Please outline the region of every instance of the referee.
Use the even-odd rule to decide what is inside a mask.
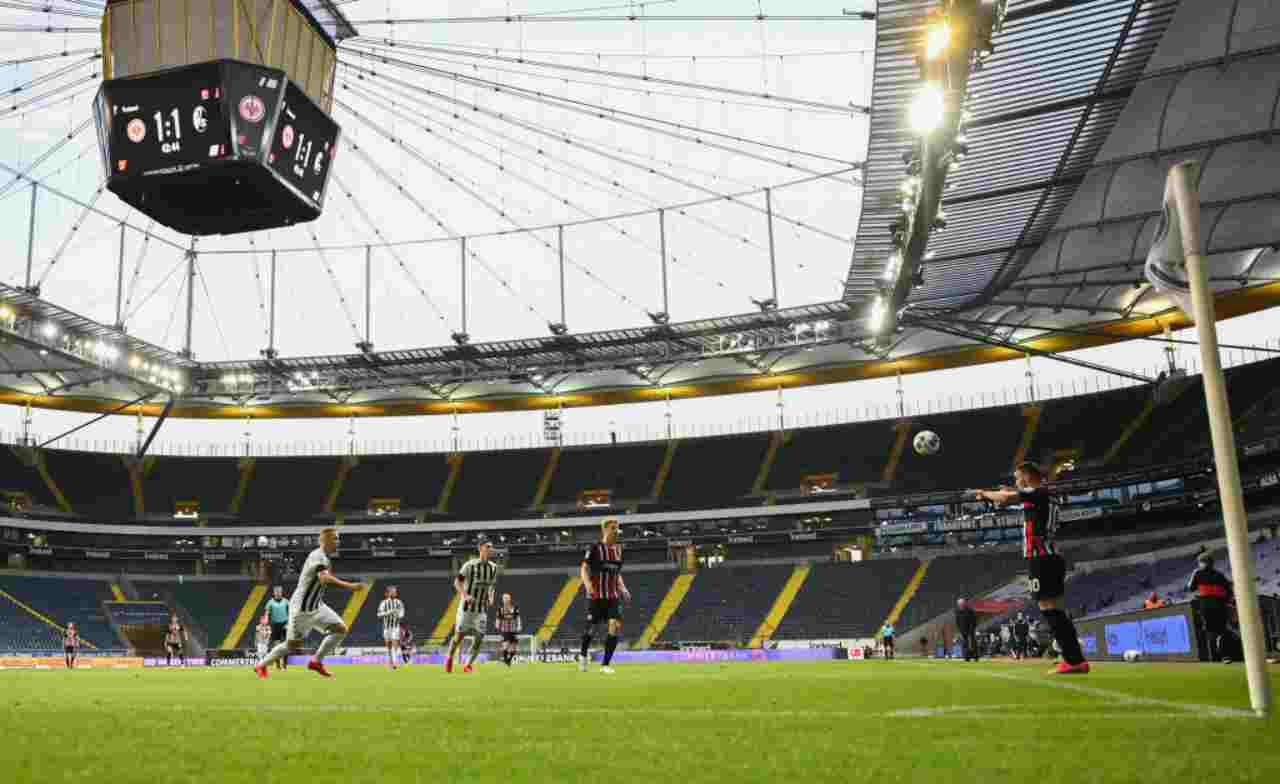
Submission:
[[[289,615],[289,601],[283,597],[283,590],[282,586],[275,586],[273,598],[267,602],[266,607],[271,629],[271,644],[273,648],[280,643],[285,642],[287,626]],[[277,669],[287,669],[287,657],[283,657],[277,661]]]

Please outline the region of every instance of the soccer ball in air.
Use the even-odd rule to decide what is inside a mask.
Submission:
[[[1141,661],[1143,657],[1141,650],[1130,649],[1123,652],[1123,658],[1125,662],[1133,663]]]
[[[926,430],[916,434],[914,438],[913,445],[916,452],[921,455],[936,455],[941,449],[941,439],[935,432]]]

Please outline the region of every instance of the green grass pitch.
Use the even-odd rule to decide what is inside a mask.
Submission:
[[[0,672],[0,779],[7,782],[93,782],[97,784],[245,782],[418,784],[424,782],[793,782],[1071,782],[1275,781],[1280,768],[1280,721],[1250,717],[1243,669],[1237,665],[1099,664],[1092,675],[1071,679],[1046,677],[1044,664],[897,661],[799,664],[622,665],[614,677],[559,664],[524,666],[481,665],[476,673],[447,675],[433,666],[394,672],[374,667],[334,667],[335,678],[326,681],[298,666],[263,683],[248,669]]]

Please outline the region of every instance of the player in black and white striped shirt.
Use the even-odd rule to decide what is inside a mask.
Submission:
[[[385,598],[380,604],[377,613],[382,622],[384,639],[387,649],[390,667],[396,670],[401,637],[400,633],[401,622],[405,615],[404,603],[399,599],[397,586],[388,586],[385,593]]]
[[[332,677],[323,665],[323,659],[335,650],[348,633],[348,628],[336,612],[322,602],[326,585],[334,585],[352,591],[360,589],[362,584],[345,581],[331,574],[330,556],[338,551],[338,533],[335,527],[321,529],[319,536],[319,546],[309,554],[301,570],[297,586],[291,598],[286,641],[279,644],[256,665],[255,670],[262,680],[268,677],[267,666],[294,651],[300,650],[306,637],[314,630],[323,631],[326,635],[307,666],[311,670],[325,677]]]
[[[486,541],[479,544],[478,557],[465,562],[455,579],[455,589],[458,594],[458,607],[456,613],[454,635],[445,665],[446,672],[452,672],[453,662],[464,637],[471,636],[473,640],[469,659],[462,672],[472,672],[486,631],[487,623],[487,610],[493,602],[496,585],[500,571],[499,565],[492,560],[493,546]]]
[[[519,609],[513,602],[511,594],[504,593],[500,604],[495,612],[496,627],[503,639],[501,648],[504,663],[510,667],[518,651],[518,645],[517,634],[522,631],[522,621]]]

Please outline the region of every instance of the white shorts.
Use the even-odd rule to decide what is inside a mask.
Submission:
[[[265,657],[269,651],[269,644],[259,643],[257,646],[257,652],[260,659]]]
[[[384,627],[384,641],[390,643],[394,642],[399,643],[401,631],[399,625],[390,628]]]
[[[487,627],[487,614],[483,612],[466,611],[460,606],[456,612],[455,627],[455,633],[459,635],[470,635],[481,636],[485,635]]]
[[[325,604],[321,603],[316,610],[310,612],[294,611],[291,607],[286,638],[291,641],[303,641],[312,631],[322,631],[328,627],[342,623],[341,617],[332,609]]]

